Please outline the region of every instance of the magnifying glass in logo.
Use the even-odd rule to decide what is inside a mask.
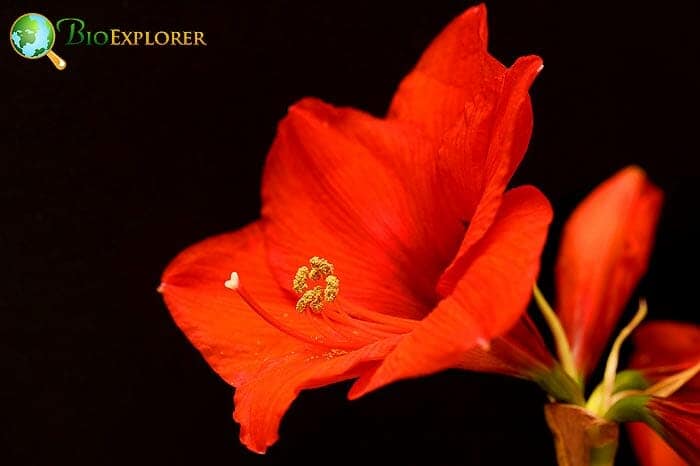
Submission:
[[[28,59],[38,59],[42,57],[47,56],[58,70],[64,70],[67,64],[62,58],[52,51],[55,40],[55,30],[53,24],[45,16],[35,13],[27,13],[16,19],[11,28],[10,33],[10,39],[13,49],[21,56]]]

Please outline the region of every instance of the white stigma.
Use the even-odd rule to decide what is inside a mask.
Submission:
[[[225,281],[224,286],[232,290],[237,290],[239,286],[240,280],[239,282],[239,277],[237,272],[232,272],[229,280]]]

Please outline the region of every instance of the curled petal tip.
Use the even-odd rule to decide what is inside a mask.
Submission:
[[[490,341],[482,337],[481,337],[476,340],[477,345],[483,350],[485,351],[489,351],[491,346]]]
[[[165,289],[166,284],[163,282],[162,281],[158,287],[157,287],[156,291],[159,293],[163,293]]]
[[[238,289],[240,282],[239,277],[237,272],[232,272],[230,276],[230,279],[224,282],[224,286],[234,291]]]

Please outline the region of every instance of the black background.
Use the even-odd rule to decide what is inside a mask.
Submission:
[[[207,236],[240,227],[255,218],[259,210],[259,175],[277,123],[291,103],[308,94],[382,115],[400,78],[408,72],[430,40],[470,1],[410,2],[265,0],[241,3],[123,2],[45,4],[13,1],[0,6],[0,24],[8,26],[23,12],[38,11],[53,19],[82,16],[91,30],[117,28],[137,30],[185,29],[206,31],[207,48],[134,48],[65,46],[60,35],[55,50],[69,62],[67,71],[56,72],[47,60],[23,61],[6,42],[0,49],[2,111],[0,133],[0,401],[0,461],[4,464],[329,464],[383,461],[392,464],[555,464],[551,440],[542,416],[543,394],[530,384],[495,376],[454,372],[395,384],[355,402],[345,401],[348,383],[302,393],[282,422],[280,442],[263,457],[248,452],[238,443],[238,426],[231,420],[232,390],[209,369],[171,320],[156,290],[163,267],[182,248]],[[537,184],[552,199],[557,216],[545,258],[542,282],[551,295],[551,269],[561,221],[590,188],[630,162],[640,164],[668,194],[650,272],[639,291],[649,298],[652,317],[695,319],[697,300],[696,267],[698,160],[698,15],[693,6],[678,3],[564,2],[553,1],[489,1],[490,51],[508,65],[518,56],[534,52],[544,58],[545,68],[532,90],[536,124],[531,146],[514,182]],[[619,464],[633,463],[630,446],[622,444]]]

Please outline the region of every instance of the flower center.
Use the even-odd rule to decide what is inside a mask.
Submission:
[[[304,266],[299,267],[293,279],[293,289],[300,297],[296,304],[296,311],[301,312],[308,308],[315,313],[320,313],[326,303],[331,303],[338,297],[340,281],[334,274],[334,267],[332,263],[325,259],[314,255],[309,261],[310,267]],[[325,281],[325,287],[318,285],[309,288],[309,281],[316,282]]]
[[[352,303],[338,303],[324,310],[324,306],[335,301],[338,295],[340,282],[335,273],[333,264],[321,257],[315,256],[309,260],[309,266],[299,267],[292,282],[293,289],[300,297],[296,304],[297,313],[290,313],[280,308],[266,309],[243,287],[238,272],[232,272],[224,286],[236,292],[243,301],[265,321],[288,335],[310,344],[324,346],[333,350],[354,350],[383,339],[396,337],[408,333],[416,327],[417,321],[372,311]],[[308,308],[313,312],[303,313]],[[325,283],[324,287],[316,283]]]

